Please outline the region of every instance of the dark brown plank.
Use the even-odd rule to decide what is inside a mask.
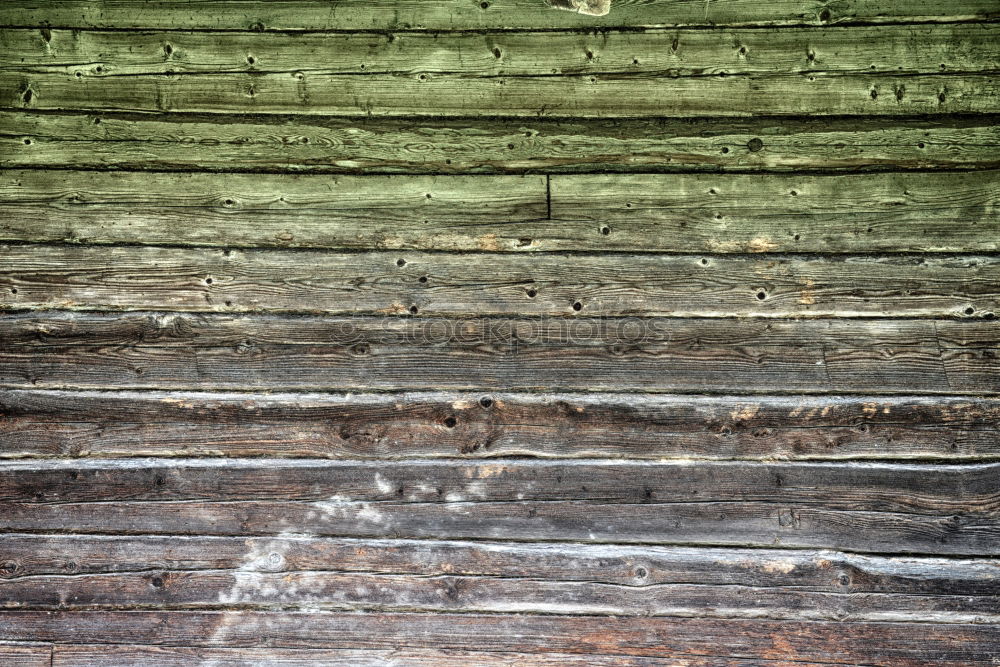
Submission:
[[[1000,458],[1000,446],[994,430],[1000,418],[1000,403],[995,399],[975,397],[853,396],[830,397],[634,395],[601,394],[423,393],[387,394],[207,394],[199,392],[71,392],[36,390],[0,390],[0,456],[14,458],[29,456],[269,456],[391,459],[413,457],[495,457],[499,456],[751,459],[772,457],[797,459],[937,459],[958,461]],[[452,429],[443,424],[450,416],[456,420]]]
[[[1000,580],[994,561],[849,555],[829,552],[612,546],[325,539],[321,538],[186,538],[11,535],[0,538],[5,557],[4,579],[0,579],[0,600],[6,608],[90,609],[124,607],[161,609],[304,606],[308,608],[454,611],[777,618],[796,620],[903,620],[944,623],[997,622]]]
[[[932,663],[949,667],[991,666],[1000,631],[996,625],[823,622],[782,622],[757,620],[653,618],[627,618],[453,614],[365,614],[250,612],[0,612],[0,636],[13,640],[32,634],[41,640],[112,644],[135,643],[171,646],[403,649],[416,648],[617,655],[730,660],[761,658],[779,661],[829,662],[910,666]]]
[[[828,392],[950,394],[984,394],[998,392],[997,328],[991,319],[947,323],[927,320],[858,320],[608,319],[527,319],[337,318],[152,314],[7,314],[0,321],[0,384],[10,388],[92,388],[326,390],[397,390],[442,389],[482,391],[557,390],[746,393],[813,393]]]
[[[52,647],[44,644],[26,644],[0,643],[0,661],[6,667],[52,667]]]
[[[471,254],[404,252],[340,253],[310,251],[137,247],[85,247],[34,245],[0,245],[0,309],[162,310],[192,312],[248,312],[455,316],[523,315],[592,316],[856,317],[860,316],[943,317],[960,315],[968,309],[993,314],[1000,311],[1000,257],[959,255],[811,256],[596,254],[579,255],[495,253]]]
[[[10,168],[249,171],[388,174],[397,173],[523,173],[733,171],[897,170],[1000,169],[1000,120],[995,116],[950,116],[892,120],[862,118],[844,119],[640,119],[579,121],[570,119],[381,119],[265,116],[250,117],[215,114],[110,114],[0,112],[0,166]],[[66,210],[70,202],[63,198],[61,209],[44,208],[49,216],[79,214],[79,209]],[[91,183],[107,180],[109,175],[90,173]]]

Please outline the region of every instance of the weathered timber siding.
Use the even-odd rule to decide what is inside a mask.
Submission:
[[[201,666],[808,667],[843,665],[985,667],[1000,662],[1000,6],[993,0],[842,0],[614,0],[604,17],[554,9],[546,0],[66,0],[6,0],[0,17],[0,664],[20,667]]]

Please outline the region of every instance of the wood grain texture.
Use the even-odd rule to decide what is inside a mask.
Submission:
[[[336,116],[557,117],[603,118],[792,115],[859,115],[893,117],[921,114],[995,114],[1000,102],[1000,79],[993,73],[896,75],[892,74],[752,74],[744,76],[697,76],[593,74],[566,74],[554,76],[497,76],[469,77],[458,74],[413,74],[239,73],[78,77],[74,74],[1,72],[0,77],[0,106],[8,109],[330,115]]]
[[[460,33],[375,34],[369,33],[255,33],[155,32],[50,30],[43,36],[39,30],[0,30],[0,68],[8,74],[78,74],[89,78],[88,89],[116,77],[227,73],[305,75],[457,75],[474,78],[601,74],[624,78],[639,78],[769,74],[909,74],[991,72],[1000,68],[1000,55],[994,45],[1000,37],[1000,26],[988,23],[936,25],[752,30],[692,30],[562,33],[508,32],[485,35]]]
[[[715,459],[935,459],[955,462],[1000,459],[996,430],[1000,420],[1000,406],[996,399],[898,396],[818,397],[577,394],[448,393],[362,394],[216,394],[173,392],[75,392],[32,390],[0,390],[0,455],[4,457],[254,456],[401,459],[412,457],[619,457],[633,459],[690,458]],[[455,427],[444,426],[449,417],[455,419]]]
[[[24,245],[0,245],[0,309],[151,310],[217,313],[288,313],[451,316],[527,316],[860,317],[864,316],[951,317],[976,314],[993,316],[1000,311],[1000,258],[990,255],[887,255],[807,256],[595,254],[567,256],[556,254],[448,254],[405,251],[349,253],[311,251]]]
[[[728,319],[496,319],[251,317],[162,314],[27,314],[8,315],[0,320],[0,384],[12,388],[116,388],[226,390],[397,390],[448,389],[482,391],[651,391],[733,393],[819,393],[826,392],[952,394],[992,394],[998,392],[996,325],[986,319],[952,323],[917,320],[744,321]]]
[[[446,0],[430,5],[420,0],[343,0],[334,5],[319,5],[309,0],[270,2],[258,0],[227,0],[220,12],[218,4],[172,0],[151,3],[138,0],[67,0],[54,5],[33,0],[9,0],[0,7],[0,25],[34,27],[199,29],[268,31],[335,30],[353,31],[408,30],[479,30],[549,28],[639,27],[741,25],[821,25],[833,23],[869,23],[982,21],[999,18],[1000,13],[992,0],[950,0],[946,3],[929,0],[849,0],[832,6],[817,0],[719,0],[706,6],[700,2],[680,3],[667,0],[616,0],[609,15],[598,17],[554,10],[539,0],[510,0],[484,3],[477,0]]]
[[[30,242],[161,244],[194,246],[519,252],[570,251],[753,253],[788,252],[994,252],[1000,249],[1000,172],[785,175],[734,174],[632,175],[484,176],[348,176],[8,170],[0,178],[0,240]],[[146,257],[127,258],[133,251],[21,249],[12,250],[25,258],[47,252],[36,261],[54,267],[94,253],[124,267],[133,262],[198,264],[206,255],[149,250]],[[304,262],[311,271],[327,263],[348,264],[345,257],[317,256],[248,255],[247,262],[291,272],[285,265]],[[498,268],[497,274],[518,284],[521,267],[515,262]],[[493,272],[494,257],[471,261]],[[433,262],[467,262],[467,258],[440,258]],[[30,297],[21,296],[13,305],[31,305]],[[354,256],[349,263],[364,266],[364,256]],[[12,272],[18,269],[18,254],[9,263]],[[814,289],[812,299],[822,298],[823,289]],[[429,257],[406,262],[429,263]]]
[[[510,459],[471,464],[411,460],[404,463],[194,459],[158,464],[154,460],[5,463],[5,513],[0,519],[0,531],[46,533],[56,524],[65,533],[213,535],[221,536],[303,534],[329,536],[385,538],[527,540],[828,548],[880,553],[916,553],[978,556],[998,554],[996,464],[954,466],[902,464],[757,464],[741,462],[666,463],[606,461],[545,462]]]
[[[624,618],[458,614],[384,614],[244,612],[32,612],[0,611],[1,635],[12,640],[33,633],[41,640],[112,644],[136,643],[166,646],[410,649],[511,651],[533,653],[602,654],[683,659],[689,656],[703,664],[738,664],[747,654],[768,660],[850,664],[876,663],[906,666],[925,664],[930,655],[936,664],[949,667],[990,666],[999,631],[996,625],[823,622],[783,622],[760,620],[652,618]]]
[[[0,111],[0,166],[9,168],[36,167],[149,170],[276,171],[332,173],[516,173],[748,171],[997,169],[1000,165],[1000,119],[992,115],[965,117],[945,116],[920,119],[725,119],[461,119],[328,118],[305,116],[232,116],[220,114],[107,114],[19,112]],[[110,177],[90,172],[93,182],[104,182]],[[60,176],[70,182],[74,174]]]
[[[0,537],[5,559],[0,599],[7,609],[95,609],[127,606],[158,609],[298,607],[340,609],[689,616],[807,620],[934,621],[940,623],[995,622],[1000,582],[994,560],[861,556],[831,552],[627,546],[561,545],[312,538],[192,538],[14,535]]]

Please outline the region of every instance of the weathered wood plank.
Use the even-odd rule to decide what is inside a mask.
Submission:
[[[65,74],[91,78],[88,88],[107,78],[159,74],[277,73],[313,75],[356,74],[460,75],[473,78],[597,74],[642,78],[666,74],[670,77],[791,73],[813,74],[890,72],[894,74],[991,72],[1000,68],[1000,53],[994,46],[1000,38],[1000,26],[991,23],[839,28],[791,28],[752,30],[691,30],[565,33],[511,32],[488,34],[451,33],[383,34],[361,33],[242,33],[93,31],[63,30],[0,30],[0,69],[10,74]]]
[[[997,622],[1000,576],[993,560],[870,557],[823,552],[576,545],[500,544],[300,538],[155,538],[16,535],[0,537],[5,559],[5,578],[0,580],[0,601],[7,609],[188,608],[257,608],[303,606],[307,608],[458,611],[773,618],[796,620],[886,620],[948,623]],[[67,553],[73,558],[71,572],[66,567]]]
[[[747,501],[814,505],[839,510],[907,512],[930,515],[949,513],[993,515],[1000,508],[999,463],[961,465],[873,463],[866,464],[778,462],[676,462],[587,459],[564,461],[505,459],[476,463],[414,459],[403,461],[335,461],[311,459],[182,459],[13,461],[0,468],[0,500],[7,502],[55,503],[204,500],[208,501],[283,500],[341,503],[442,503],[580,501],[649,505],[683,503],[695,499],[699,503]]]
[[[839,74],[835,73],[676,77],[666,73],[630,75],[608,74],[571,74],[555,76],[495,76],[471,77],[460,74],[391,74],[351,75],[316,73],[231,73],[179,75],[81,76],[75,74],[0,72],[0,108],[35,110],[77,110],[328,115],[343,116],[479,116],[608,118],[716,116],[741,117],[764,115],[862,115],[892,117],[918,114],[995,113],[1000,103],[1000,79],[994,74]]]
[[[829,548],[881,553],[997,555],[1000,551],[995,464],[961,466],[882,464],[638,463],[611,461],[543,462],[512,459],[474,465],[413,461],[407,463],[229,460],[195,459],[167,468],[150,461],[78,461],[4,465],[8,473],[0,530],[11,532],[48,532],[57,524],[65,533],[214,535],[223,536],[301,534],[374,538],[493,539]]]
[[[510,651],[441,650],[404,648],[371,650],[351,649],[202,648],[129,645],[82,645],[61,644],[54,646],[52,667],[136,666],[175,667],[189,667],[195,664],[216,667],[258,667],[279,665],[283,667],[383,667],[466,667],[470,665],[496,667],[678,667],[678,659],[578,653],[529,653]],[[745,658],[684,657],[683,667],[786,667],[788,662]],[[794,667],[826,667],[843,663],[796,662]]]
[[[564,316],[829,317],[887,316],[906,317],[947,317],[1000,312],[1000,258],[994,256],[940,255],[925,257],[908,255],[782,256],[607,254],[565,256],[551,253],[447,254],[405,251],[356,253],[247,249],[17,245],[0,245],[0,309],[161,310],[188,312],[300,313],[453,316],[492,315]],[[480,237],[485,246],[494,241],[489,233]]]
[[[52,667],[52,647],[44,644],[26,644],[0,643],[0,660],[5,667]]]
[[[991,665],[1000,631],[996,625],[823,622],[799,622],[722,619],[634,618],[456,614],[407,614],[239,612],[44,612],[0,611],[0,633],[7,638],[20,638],[33,633],[41,640],[112,644],[133,643],[169,646],[407,649],[415,648],[645,656],[700,660],[717,659],[711,665],[728,665],[757,657],[778,661],[835,662],[846,664],[918,665],[931,660],[939,666],[962,667]]]
[[[667,0],[614,0],[610,14],[599,17],[552,9],[541,0],[506,0],[502,2],[480,2],[476,0],[443,0],[432,5],[420,0],[339,0],[336,5],[318,4],[311,0],[285,0],[276,3],[257,0],[227,0],[225,12],[211,3],[176,0],[145,2],[134,0],[64,0],[54,5],[36,0],[8,0],[0,6],[0,25],[35,27],[200,29],[269,31],[324,30],[360,31],[367,30],[479,30],[549,28],[638,27],[740,25],[818,25],[837,23],[946,22],[1000,19],[1000,12],[992,0],[950,0],[945,3],[928,0],[848,0],[832,6],[818,0],[718,0],[707,5],[700,2],[680,3]]]
[[[340,173],[548,173],[599,172],[756,171],[964,169],[995,169],[1000,167],[1000,120],[996,117],[933,117],[922,119],[726,119],[640,119],[575,121],[567,119],[391,119],[258,116],[252,119],[219,115],[78,114],[0,111],[0,167],[39,167],[152,170],[277,171]],[[90,183],[104,182],[108,177],[90,172]],[[72,183],[76,175],[65,172],[60,178]],[[260,178],[259,188],[270,181]]]
[[[1000,250],[1000,171],[829,175],[688,174],[680,175],[553,175],[548,181],[540,176],[345,176],[8,170],[0,178],[0,241],[155,244],[234,247],[481,251],[592,251],[748,253],[761,252],[991,252]],[[45,263],[58,265],[92,253],[110,257],[108,251],[21,249],[14,252],[51,253]],[[517,274],[517,265],[499,268],[499,275]],[[176,261],[192,267],[204,255]],[[129,265],[121,249],[112,261]],[[313,267],[328,263],[325,258],[308,260]],[[170,261],[161,254],[155,261],[163,265]]]
[[[400,459],[410,457],[499,457],[503,456],[749,459],[937,459],[959,461],[1000,458],[996,429],[1000,421],[1000,402],[988,398],[719,396],[469,393],[352,394],[225,394],[146,392],[83,392],[0,390],[0,457],[63,456],[269,456]],[[456,420],[454,428],[441,427],[450,416]]]
[[[990,394],[998,392],[997,327],[989,320],[948,323],[919,320],[808,320],[804,321],[709,319],[530,319],[338,318],[133,314],[9,314],[0,320],[0,384],[13,388],[108,388],[320,390],[405,389],[643,391],[738,393],[775,393],[860,392],[867,393]]]

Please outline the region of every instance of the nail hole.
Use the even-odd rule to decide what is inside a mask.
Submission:
[[[749,150],[752,152],[757,152],[763,149],[763,141],[759,138],[753,138],[749,140],[747,145]]]
[[[210,284],[209,285],[213,284],[213,279],[209,277],[205,279],[206,284]]]
[[[831,17],[831,13],[829,9],[823,9],[819,15],[819,19],[824,22],[830,21]]]
[[[231,307],[232,305],[232,301],[226,299],[225,304],[227,307]]]
[[[537,294],[536,290],[532,289],[528,289],[530,290],[527,290],[526,295],[530,298],[534,298]]]
[[[513,143],[510,143],[507,145],[508,149],[514,150],[515,146]]]
[[[456,417],[450,416],[443,420],[443,424],[448,428],[454,428],[457,423]]]
[[[246,58],[248,64],[253,65],[255,64],[255,58],[252,56],[248,56],[247,59]]]
[[[418,313],[418,307],[415,305],[411,305],[409,309],[409,312],[414,315]]]
[[[165,44],[164,49],[165,54],[169,57],[172,54],[173,50],[172,45],[168,44]]]
[[[75,75],[77,78],[81,78],[83,76],[82,72],[78,71],[75,74]]]
[[[966,315],[973,315],[975,311],[973,307],[969,307],[964,310]]]
[[[396,263],[398,267],[403,267],[407,263],[404,258],[399,258]]]
[[[227,206],[233,206],[235,203],[235,201],[231,199],[227,199],[224,201],[224,205]]]
[[[878,96],[878,91],[874,89],[873,88],[870,92],[870,96],[872,100],[877,100]]]
[[[646,578],[648,571],[644,568],[640,567],[635,569],[635,577],[642,579]]]
[[[724,147],[720,150],[723,154],[727,154],[729,152],[729,148],[728,147]]]
[[[13,294],[17,294],[18,292],[17,288],[11,288],[10,291]]]
[[[428,279],[426,276],[422,276],[418,278],[418,281],[421,283],[425,283],[429,280]]]
[[[757,292],[756,296],[758,300],[764,300],[766,297],[766,293],[762,290]]]
[[[493,403],[493,399],[487,396],[485,396],[480,399],[479,404],[484,408],[488,408],[492,407]]]
[[[572,304],[572,307],[574,311],[581,311],[583,306],[581,302],[577,301]]]
[[[26,145],[31,145],[32,141],[30,139],[26,138],[22,142]]]
[[[368,354],[369,350],[369,346],[364,344],[357,344],[351,348],[353,353],[360,355],[364,355]]]
[[[709,263],[710,262],[706,259],[705,258],[701,259],[701,264],[704,265],[708,265]]]
[[[793,238],[795,241],[799,241],[800,240],[800,236],[799,234],[795,234]]]
[[[489,2],[481,2],[480,5],[481,9],[486,10],[484,9],[488,9],[490,5]]]
[[[791,196],[798,196],[798,192],[795,190],[791,190],[790,193]]]
[[[917,144],[918,148],[922,149],[925,148],[925,144],[922,142],[920,142]]]
[[[500,59],[502,55],[502,51],[498,48],[494,48],[492,51],[495,58]]]
[[[588,61],[589,60],[593,60],[594,56],[594,55],[590,50],[586,50],[585,54]]]
[[[430,193],[426,193],[426,195],[425,195],[427,199],[431,199],[432,198],[432,194]]]
[[[600,229],[602,235],[609,235],[611,231],[609,227],[605,226]]]
[[[164,583],[163,579],[160,577],[153,577],[151,581],[152,586],[158,588],[159,588],[163,587]]]

